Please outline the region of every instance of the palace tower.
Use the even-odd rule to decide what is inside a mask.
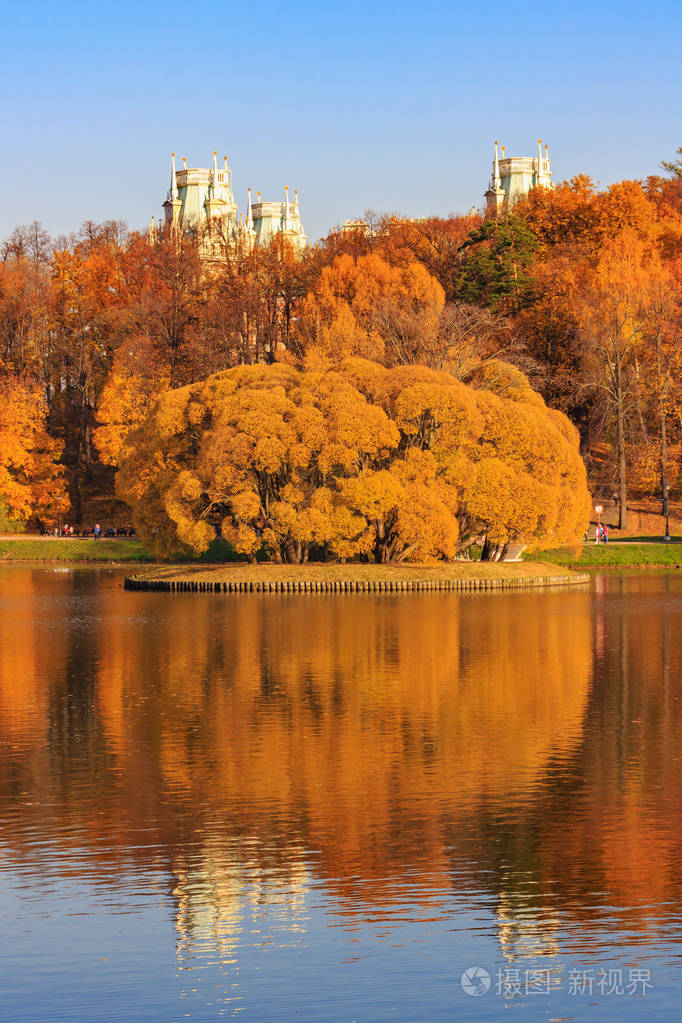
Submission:
[[[538,139],[538,157],[505,157],[505,147],[502,145],[502,158],[498,157],[498,141],[494,142],[494,154],[491,184],[485,193],[486,205],[486,216],[496,216],[512,207],[516,201],[534,187],[552,188],[550,161],[546,144],[544,157],[542,151],[542,141]]]
[[[218,167],[217,154],[214,150],[212,168],[188,168],[184,157],[182,169],[177,169],[174,152],[171,157],[171,177],[168,195],[163,205],[166,226],[179,231],[200,232],[203,255],[218,256],[225,244],[241,236],[251,244],[268,241],[279,233],[289,239],[295,249],[300,250],[306,245],[306,238],[300,218],[297,189],[291,201],[287,185],[284,200],[276,202],[261,202],[261,192],[257,193],[258,201],[252,204],[249,187],[245,220],[239,213],[232,192],[232,174],[225,155],[222,167]]]

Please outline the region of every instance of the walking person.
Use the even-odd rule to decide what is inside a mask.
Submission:
[[[101,535],[101,528],[99,524],[96,524],[94,528],[94,536],[95,540],[99,540]]]

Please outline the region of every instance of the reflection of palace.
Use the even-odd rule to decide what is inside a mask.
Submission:
[[[398,899],[396,878],[415,884],[425,907],[465,877],[467,889],[491,892],[500,946],[509,960],[579,944],[583,950],[613,906],[629,907],[609,926],[650,934],[652,902],[674,916],[682,905],[682,793],[678,760],[682,754],[682,639],[673,599],[657,605],[658,613],[620,614],[620,587],[638,585],[643,609],[653,580],[609,580],[610,592],[333,598],[248,596],[231,598],[136,594],[97,584],[95,574],[9,569],[0,580],[0,600],[12,601],[13,615],[0,615],[0,805],[13,808],[5,828],[6,850],[20,849],[26,832],[60,844],[65,865],[71,849],[91,848],[94,873],[138,862],[173,877],[180,958],[206,947],[227,959],[256,927],[259,909],[281,899],[282,931],[305,926],[306,891],[318,884],[349,914],[389,915]],[[592,688],[595,634],[598,638],[598,684]],[[96,615],[71,613],[91,599]]]
[[[555,956],[561,951],[558,938],[559,924],[559,915],[557,911],[549,912],[544,908],[537,908],[529,904],[528,896],[520,897],[518,891],[506,892],[503,888],[500,893],[496,912],[499,944],[504,957],[512,963],[522,959]]]
[[[216,840],[208,837],[200,854],[182,863],[180,859],[172,864],[176,880],[173,890],[176,908],[177,956],[180,964],[192,968],[198,960],[208,957],[224,964],[236,963],[245,934],[260,933],[264,942],[268,938],[263,926],[275,916],[278,920],[278,931],[284,930],[289,937],[305,933],[307,916],[305,901],[309,880],[303,864],[292,864],[285,875],[280,870],[274,878],[263,871],[262,864],[248,861]]]

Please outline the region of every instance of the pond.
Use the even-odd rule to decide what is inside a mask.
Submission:
[[[207,1021],[235,1015],[254,1021],[607,1020],[678,1020],[682,961],[682,574],[599,575],[589,585],[559,592],[318,596],[149,594],[124,592],[120,570],[8,567],[0,569],[0,908],[3,938],[0,978],[4,1019],[15,1021]]]

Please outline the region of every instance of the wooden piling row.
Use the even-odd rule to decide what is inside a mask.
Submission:
[[[205,581],[156,579],[134,576],[127,577],[124,582],[124,589],[136,591],[184,593],[305,593],[309,594],[430,592],[439,591],[457,592],[519,590],[550,586],[571,585],[588,582],[589,576],[572,574],[565,576],[475,579],[359,580],[259,580]]]

